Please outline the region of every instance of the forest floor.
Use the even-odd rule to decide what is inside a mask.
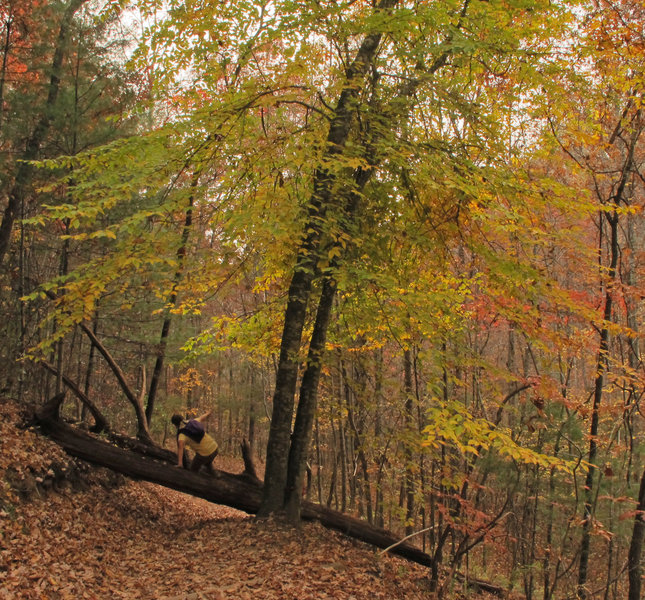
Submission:
[[[296,530],[271,520],[259,521],[246,514],[148,483],[131,481],[103,469],[86,467],[81,480],[74,487],[53,476],[70,460],[57,445],[32,430],[16,427],[20,420],[16,405],[0,400],[0,600],[30,599],[93,599],[218,600],[222,599],[347,600],[427,600],[433,597],[428,590],[427,570],[398,558],[380,555],[375,549],[314,524],[304,524]],[[218,458],[216,467],[237,472],[242,466]]]

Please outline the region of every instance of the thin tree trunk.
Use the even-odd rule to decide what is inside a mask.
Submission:
[[[56,361],[58,372],[56,376],[55,390],[55,394],[62,393],[63,385],[62,379],[63,375],[64,344],[64,340],[62,337],[56,345]],[[59,270],[59,275],[63,276],[67,275],[68,271],[69,238],[65,238],[61,251],[61,260]],[[69,220],[66,220],[64,225],[65,227],[65,233],[69,233]]]
[[[320,444],[320,430],[318,414],[316,414],[315,425],[315,443],[316,455],[317,475],[316,480],[318,500],[319,504],[323,504],[322,485],[322,474],[323,472],[322,455]]]
[[[347,447],[348,443],[346,434],[340,411],[338,413],[338,429],[340,445],[340,456],[339,454],[341,485],[340,488],[341,500],[341,512],[345,512],[347,509],[348,493],[348,473],[347,469],[348,453]],[[341,397],[338,402],[342,402]]]
[[[543,600],[550,600],[553,594],[557,572],[554,576],[553,588],[551,584],[550,562],[553,554],[553,535],[555,507],[555,467],[553,466],[549,470],[548,497],[549,506],[547,511],[546,524],[546,533],[544,558],[542,562],[543,576]],[[553,452],[553,456],[557,458],[559,454],[561,435],[561,431],[558,431]]]
[[[588,567],[590,551],[593,516],[593,501],[595,489],[595,480],[597,448],[597,439],[599,420],[599,410],[602,399],[605,376],[608,370],[609,348],[609,324],[611,319],[614,294],[614,287],[619,256],[618,225],[619,217],[617,208],[625,201],[625,195],[634,167],[634,155],[636,146],[643,129],[640,127],[632,131],[630,141],[620,177],[615,187],[615,191],[608,200],[614,207],[612,213],[603,213],[610,227],[609,238],[610,261],[607,271],[607,282],[604,295],[605,304],[603,314],[603,324],[600,334],[600,343],[596,368],[588,458],[589,466],[585,482],[583,532],[581,542],[577,592],[578,598],[585,600],[587,596],[586,584],[588,577]],[[619,124],[609,142],[614,142],[622,128]],[[636,124],[640,119],[640,108],[633,119]],[[601,242],[602,240],[602,218],[601,220]]]
[[[616,211],[606,217],[610,226],[610,264],[608,270],[607,285],[604,298],[603,326],[600,333],[600,343],[597,360],[592,409],[592,418],[589,432],[590,440],[587,460],[588,464],[588,471],[585,479],[584,500],[584,518],[580,554],[577,594],[580,599],[584,600],[587,596],[586,583],[587,583],[591,541],[591,533],[593,522],[596,464],[598,448],[597,439],[599,428],[599,411],[602,400],[605,377],[608,367],[609,339],[609,324],[612,314],[614,283],[619,252],[618,243],[618,215]]]
[[[336,451],[340,446],[340,438],[337,439],[335,423],[335,415],[333,409],[332,409],[329,416],[331,435],[331,457],[330,459],[332,472],[331,472],[326,505],[330,508],[335,497],[336,499],[335,509],[338,509],[337,478],[338,474],[339,457],[341,454]]]
[[[628,600],[643,600],[641,595],[643,572],[642,564],[643,548],[645,537],[645,468],[641,477],[637,509],[634,519],[634,525],[628,555],[628,579],[629,583]]]
[[[91,383],[92,375],[93,375],[95,351],[95,344],[90,343],[87,366],[86,368],[84,388],[83,392],[86,397],[90,397]],[[98,333],[98,325],[99,319],[98,306],[97,304],[93,321],[93,333],[96,337]],[[81,415],[81,420],[85,422],[87,415],[87,407],[84,402]]]
[[[383,433],[382,419],[383,375],[383,349],[379,349],[376,354],[375,371],[375,381],[374,396],[376,405],[374,411],[374,438],[377,443],[382,439]],[[377,460],[378,468],[375,483],[375,510],[374,521],[377,527],[384,527],[384,503],[383,480],[384,470],[386,459],[386,449],[384,448],[380,453]]]
[[[148,392],[145,413],[147,423],[150,427],[154,409],[156,397],[163,369],[171,323],[172,309],[176,308],[178,297],[177,289],[182,277],[190,231],[192,227],[192,217],[195,192],[199,180],[200,172],[196,172],[193,177],[188,202],[188,206],[185,212],[180,246],[177,251],[177,268],[174,274],[171,291],[166,309],[157,350],[157,354]]]
[[[33,170],[33,166],[29,162],[37,158],[42,144],[50,128],[54,108],[58,97],[64,57],[73,17],[87,0],[70,0],[62,18],[51,67],[51,73],[47,99],[41,115],[32,133],[27,140],[25,149],[21,157],[14,182],[8,194],[8,203],[5,209],[0,226],[0,265],[2,265],[10,244],[11,235],[16,217],[26,194]]]
[[[256,371],[254,366],[250,365],[248,373],[249,373],[249,386],[250,390],[249,399],[250,397],[249,406],[248,429],[248,442],[251,449],[253,450],[255,446],[256,428],[256,400],[255,396],[256,392]]]
[[[404,439],[404,448],[405,470],[404,481],[406,517],[405,530],[407,535],[413,534],[414,529],[414,513],[415,509],[414,502],[414,489],[415,483],[414,479],[412,441],[411,437],[413,430],[413,400],[414,396],[412,374],[412,352],[408,347],[404,351],[404,376],[405,410],[405,427],[406,439]]]
[[[140,399],[134,393],[126,381],[124,373],[106,348],[99,340],[92,330],[83,323],[78,324],[104,358],[110,367],[127,399],[134,408],[137,421],[137,438],[148,443],[153,443],[149,430],[142,403]]]
[[[11,4],[8,5],[10,11],[7,17],[7,21],[5,23],[5,41],[3,49],[2,64],[0,75],[0,139],[2,139],[2,130],[4,115],[4,92],[7,73],[7,67],[10,48],[12,27],[13,25],[13,13]]]

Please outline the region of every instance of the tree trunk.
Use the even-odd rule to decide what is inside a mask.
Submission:
[[[150,426],[154,409],[156,397],[165,359],[168,339],[170,331],[172,310],[176,307],[178,298],[177,289],[182,277],[189,236],[192,225],[192,216],[195,190],[199,180],[200,172],[193,174],[187,206],[185,213],[180,245],[177,251],[177,268],[173,277],[172,287],[162,326],[159,342],[157,348],[157,354],[148,392],[145,413],[147,425]]]
[[[404,382],[405,404],[404,412],[405,420],[404,456],[405,462],[404,486],[405,498],[406,520],[405,528],[406,535],[410,535],[414,530],[414,498],[415,494],[414,489],[414,473],[412,444],[413,422],[413,400],[414,394],[412,376],[412,352],[408,347],[404,351]]]
[[[293,275],[288,294],[288,303],[285,313],[284,326],[281,341],[281,347],[273,401],[273,408],[266,457],[265,485],[263,491],[263,500],[258,516],[267,516],[282,509],[284,501],[294,400],[298,371],[298,357],[313,275],[313,265],[303,265],[309,260],[306,255],[299,259],[300,266]]]
[[[641,478],[637,509],[634,519],[634,525],[628,555],[628,577],[629,583],[628,600],[642,600],[641,590],[643,570],[641,564],[641,560],[643,553],[643,546],[645,538],[645,468]]]
[[[104,358],[110,367],[126,397],[134,408],[137,421],[137,438],[152,444],[152,438],[151,438],[141,399],[136,396],[126,381],[124,373],[106,348],[99,340],[92,330],[83,323],[78,324]]]
[[[300,509],[303,479],[309,448],[317,401],[317,395],[329,322],[336,290],[336,283],[331,277],[326,277],[324,281],[308,353],[307,366],[303,376],[300,388],[300,396],[295,421],[288,461],[288,468],[285,495],[285,509],[288,520],[293,523],[297,523],[300,519]]]
[[[25,149],[21,157],[15,179],[8,195],[8,203],[5,209],[0,226],[0,266],[2,264],[9,247],[13,225],[25,196],[32,175],[33,167],[29,162],[37,158],[42,144],[50,128],[52,113],[58,97],[65,49],[68,39],[73,18],[76,13],[87,0],[71,0],[66,8],[62,18],[51,67],[51,73],[47,99],[42,113],[32,133],[27,140]]]
[[[83,392],[85,396],[89,398],[94,367],[95,345],[90,342],[90,346],[86,368],[84,388]],[[96,337],[98,333],[99,314],[97,304],[94,316],[92,331]],[[80,420],[85,421],[87,417],[87,413],[88,407],[84,402]]]
[[[586,584],[588,577],[588,567],[590,552],[593,518],[597,448],[597,438],[599,426],[599,412],[603,394],[605,376],[608,369],[609,335],[609,323],[612,315],[613,297],[613,288],[619,252],[618,243],[618,215],[615,209],[612,215],[606,215],[610,228],[610,264],[608,270],[603,317],[603,326],[600,333],[600,343],[597,361],[592,410],[592,417],[589,434],[590,438],[587,462],[588,469],[585,481],[584,498],[584,517],[579,566],[577,594],[580,599],[584,600],[587,596]]]
[[[8,5],[9,12],[5,25],[5,40],[2,55],[2,64],[0,72],[0,139],[2,139],[2,129],[4,117],[4,92],[7,73],[7,67],[11,41],[11,37],[13,22],[13,13],[12,6]]]
[[[618,238],[619,215],[618,208],[622,203],[628,204],[625,196],[630,187],[629,183],[634,169],[634,157],[636,146],[642,132],[640,127],[632,131],[624,162],[621,169],[620,177],[611,196],[603,201],[614,208],[611,213],[602,211],[610,227],[609,240],[609,262],[604,297],[605,303],[596,370],[588,460],[589,466],[585,483],[583,532],[581,544],[577,593],[578,597],[583,600],[587,598],[586,586],[587,582],[593,512],[594,483],[596,467],[595,463],[597,452],[597,439],[599,419],[599,410],[602,398],[604,381],[609,362],[609,325],[612,314],[615,281],[620,250]],[[622,128],[619,124],[609,142],[614,142]],[[602,228],[599,237],[602,243]],[[601,229],[603,221],[601,217]]]
[[[266,473],[260,517],[282,510],[285,501],[291,428],[294,408],[301,340],[314,277],[317,272],[325,217],[337,194],[333,187],[337,177],[323,166],[326,162],[332,162],[343,153],[356,117],[355,104],[361,89],[359,81],[366,76],[381,41],[382,33],[374,33],[365,37],[346,73],[346,84],[339,97],[329,128],[325,155],[314,175],[313,192],[309,203],[308,217],[303,229],[306,234],[298,253],[288,293],[273,403],[273,412],[267,446]],[[398,0],[381,0],[378,8],[382,10],[395,6]]]

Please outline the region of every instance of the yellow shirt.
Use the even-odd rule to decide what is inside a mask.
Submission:
[[[182,441],[192,450],[197,454],[204,456],[208,456],[217,450],[218,446],[215,440],[207,433],[205,433],[201,441],[197,442],[192,439],[188,436],[182,433],[180,433],[178,437],[178,441]]]

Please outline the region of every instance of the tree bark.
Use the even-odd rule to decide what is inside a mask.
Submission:
[[[300,520],[302,490],[305,467],[309,450],[311,435],[317,403],[317,392],[320,377],[328,327],[334,299],[336,292],[336,283],[331,277],[326,277],[324,281],[307,358],[307,366],[301,382],[299,402],[295,420],[288,461],[288,467],[285,496],[285,507],[287,519],[294,524]]]
[[[286,482],[291,428],[298,371],[298,357],[308,302],[310,298],[314,264],[308,264],[311,258],[304,254],[298,260],[298,264],[292,278],[288,293],[288,301],[285,313],[280,353],[273,400],[273,408],[266,454],[265,482],[262,505],[258,514],[263,517],[283,509]]]

